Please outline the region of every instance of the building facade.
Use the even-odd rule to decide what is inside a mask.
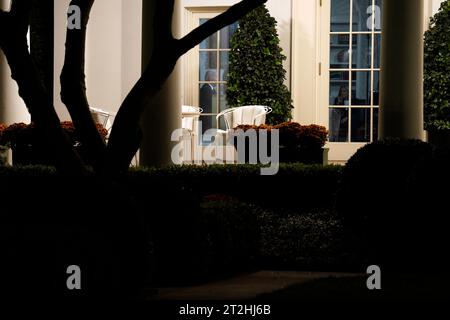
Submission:
[[[293,120],[305,124],[318,124],[326,126],[330,130],[329,157],[331,162],[345,162],[358,148],[378,138],[380,97],[381,41],[384,32],[382,23],[383,3],[391,0],[269,0],[267,6],[272,15],[277,20],[281,46],[287,58],[284,66],[287,72],[286,83],[291,90],[294,103]],[[142,0],[95,0],[88,31],[86,59],[88,96],[91,106],[115,113],[141,73],[146,49],[151,41],[150,36],[143,27],[143,21],[148,21],[150,13],[144,11]],[[181,121],[180,106],[184,105],[203,106],[201,88],[206,85],[213,88],[217,94],[212,106],[204,116],[205,121],[227,108],[225,95],[230,45],[229,41],[237,25],[232,25],[218,33],[184,56],[160,97],[161,107],[144,119],[148,139],[144,143],[144,159],[146,144],[154,148],[156,139],[166,155],[169,151],[170,133]],[[178,0],[174,28],[178,36],[186,34],[198,25],[219,14],[238,1],[234,0]],[[9,124],[15,122],[29,122],[29,116],[17,93],[17,86],[10,78],[9,69],[2,54],[0,54],[0,122]],[[63,64],[66,20],[66,11],[70,0],[59,0],[54,2],[54,80],[58,79]],[[429,19],[438,9],[442,0],[424,0],[419,2],[423,7],[420,13],[425,27]],[[60,88],[59,81],[54,81],[54,104],[62,120],[68,120],[69,116],[59,97]],[[166,124],[158,133],[153,133],[162,122]],[[149,158],[143,162],[151,163],[155,160]],[[169,155],[164,159],[155,162],[166,162]],[[8,1],[1,0],[3,7]],[[174,107],[167,108],[168,103]]]

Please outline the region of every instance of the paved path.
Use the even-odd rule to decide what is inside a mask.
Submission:
[[[158,294],[152,300],[167,300],[171,301],[194,300],[241,300],[252,299],[262,294],[265,294],[284,289],[291,286],[305,283],[309,281],[327,278],[336,278],[358,276],[358,274],[331,273],[286,272],[260,271],[252,274],[244,275],[234,278],[198,286],[181,288],[158,288]]]

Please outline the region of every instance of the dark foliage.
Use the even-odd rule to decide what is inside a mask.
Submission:
[[[435,153],[431,145],[418,141],[387,140],[369,145],[358,151],[345,168],[341,187],[338,193],[338,211],[344,222],[367,246],[367,255],[371,260],[394,269],[403,269],[406,265],[409,270],[432,269],[440,265],[444,259],[443,254],[446,233],[443,229],[446,217],[443,213],[445,209],[445,196],[439,181],[448,175],[448,165],[442,166],[444,155]]]
[[[271,16],[264,4],[251,12],[239,21],[239,27],[232,39],[232,47],[230,55],[230,68],[227,95],[229,105],[235,107],[249,105],[262,105],[272,107],[273,111],[267,118],[268,124],[278,124],[292,119],[292,101],[290,92],[284,83],[286,76],[286,72],[283,68],[283,63],[286,59],[279,44],[280,41],[276,29],[276,20]]]
[[[439,130],[450,130],[450,37],[450,33],[448,28],[450,23],[450,0],[442,2],[439,12],[431,19],[430,29],[425,33],[425,76],[424,83],[425,105],[425,127],[428,131]]]

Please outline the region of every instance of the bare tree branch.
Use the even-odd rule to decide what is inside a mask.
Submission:
[[[191,49],[199,44],[205,39],[212,35],[216,32],[238,20],[256,8],[267,2],[267,0],[243,0],[230,8],[225,12],[214,18],[209,20],[191,32],[183,38],[179,40],[179,47],[182,55],[189,51]]]
[[[95,0],[74,0],[69,4],[78,6],[81,10],[82,16],[81,29],[67,30],[65,57],[65,61],[61,75],[61,95],[62,101],[66,106],[70,114],[76,129],[80,136],[81,142],[85,152],[90,161],[96,169],[101,166],[106,148],[106,145],[99,134],[94,121],[91,115],[89,104],[86,93],[85,72],[85,55],[87,27],[91,10]]]

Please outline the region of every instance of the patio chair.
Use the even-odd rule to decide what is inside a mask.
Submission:
[[[185,157],[184,161],[188,162],[192,162],[195,160],[194,157],[196,150],[195,150],[197,143],[196,138],[199,133],[199,129],[198,124],[200,120],[201,113],[203,112],[202,108],[186,105],[182,105],[182,122],[183,136],[189,136],[187,143],[190,143],[191,149],[190,147],[191,151],[190,160]],[[187,149],[187,145],[185,145],[185,150]]]
[[[217,127],[220,128],[220,121],[223,116],[225,124],[226,130],[217,129],[216,140],[216,147],[220,147],[224,148],[221,153],[226,157],[232,153],[234,153],[234,160],[236,161],[237,156],[235,151],[234,146],[227,146],[228,136],[229,131],[241,125],[261,125],[266,123],[266,116],[272,112],[272,107],[254,105],[252,106],[244,106],[235,108],[231,108],[224,111],[217,115]]]
[[[217,115],[218,128],[220,123],[220,118],[223,117],[225,122],[226,131],[233,129],[240,125],[260,125],[265,124],[266,116],[272,112],[272,108],[265,106],[261,106],[256,105],[252,106],[246,106],[228,109],[224,111]]]
[[[114,118],[116,117],[116,113],[111,112],[107,111],[97,108],[90,107],[90,111],[93,118],[96,123],[102,124],[104,128],[108,131],[108,136],[107,134],[106,140],[108,140],[113,126]],[[132,165],[137,166],[139,166],[139,150],[134,157]]]

